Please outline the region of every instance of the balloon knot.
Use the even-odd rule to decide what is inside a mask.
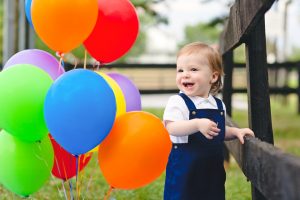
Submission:
[[[64,53],[60,52],[56,52],[56,56],[60,58],[64,57]]]

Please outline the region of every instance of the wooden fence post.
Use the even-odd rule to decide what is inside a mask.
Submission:
[[[255,133],[256,137],[263,141],[273,144],[273,135],[271,118],[270,103],[269,95],[268,76],[266,56],[266,49],[265,26],[264,16],[257,24],[257,25],[249,35],[246,41],[246,58],[247,78],[248,106],[249,124],[252,129]],[[266,199],[252,184],[252,196],[254,200],[266,200]]]
[[[226,112],[230,117],[232,114],[232,98],[233,90],[232,81],[234,65],[233,56],[233,51],[231,50],[229,51],[223,55],[222,59],[223,59],[224,72],[225,74],[224,78],[223,95],[223,99],[224,103],[226,106]]]

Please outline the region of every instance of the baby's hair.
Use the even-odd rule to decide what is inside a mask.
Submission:
[[[210,92],[212,95],[216,95],[222,87],[222,77],[224,73],[222,65],[222,60],[220,55],[218,51],[214,48],[204,43],[198,42],[194,42],[186,45],[180,49],[177,55],[177,58],[183,55],[199,54],[201,57],[206,58],[213,72],[217,71],[219,74],[217,81],[214,83],[212,85]]]

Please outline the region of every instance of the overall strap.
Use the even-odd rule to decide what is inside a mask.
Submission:
[[[223,110],[223,105],[221,100],[215,97],[213,98],[216,100],[217,106],[219,110]]]
[[[180,95],[182,97],[186,104],[189,110],[196,110],[196,108],[194,104],[190,98],[186,95],[184,93],[180,93],[177,95]]]

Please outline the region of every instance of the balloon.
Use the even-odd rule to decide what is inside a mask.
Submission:
[[[109,76],[103,73],[99,72],[97,72],[98,74],[104,78],[112,89],[114,93],[116,101],[116,110],[117,108],[116,117],[117,117],[122,114],[126,112],[126,104],[124,95],[119,85],[118,85],[116,81]]]
[[[93,29],[96,22],[98,13],[97,8],[97,0],[46,0],[33,0],[31,7],[31,15],[33,24],[36,32],[43,42],[47,45],[52,49],[61,53],[69,52],[79,46],[89,35]]]
[[[131,80],[127,77],[123,75],[116,73],[107,73],[107,75],[116,81],[121,88],[123,93],[125,97],[126,103],[126,110],[127,112],[132,111],[137,111],[141,110],[141,99],[140,94],[138,89]]]
[[[33,27],[31,16],[31,8],[32,0],[25,0],[25,13],[27,20],[31,27]]]
[[[3,130],[0,133],[0,183],[9,190],[21,196],[28,196],[41,188],[49,178],[51,174],[51,169],[53,165],[54,157],[53,149],[50,141],[47,136],[43,138],[38,142],[34,142],[30,143],[22,141]]]
[[[45,51],[37,49],[26,49],[28,50],[23,50],[19,52],[14,55],[8,60],[4,66],[4,70],[5,69],[12,66],[16,64],[31,64],[36,66],[40,68],[50,75],[53,80],[54,80],[60,76],[61,74],[65,72],[65,71],[62,66],[59,65],[59,63],[55,57],[54,57],[49,53]]]
[[[98,18],[95,26],[92,32],[89,36],[84,42],[84,46],[90,54],[94,58],[102,63],[108,63],[113,61],[117,59],[123,55],[131,48],[135,41],[137,37],[139,26],[138,18],[134,7],[129,0],[98,0]]]
[[[39,140],[49,133],[45,123],[43,112],[44,101],[48,90],[52,83],[50,76],[42,70],[32,65],[26,64],[18,64],[4,70],[0,73],[0,128],[2,128],[20,139],[31,142]]]
[[[165,169],[171,148],[171,144],[167,130],[164,127],[160,119],[153,115],[142,111],[136,111],[134,112],[129,112],[118,117],[110,133],[105,140],[100,144],[98,155],[99,165],[104,176],[108,183],[114,188],[127,189],[134,189],[146,185],[158,177]]]
[[[117,117],[122,114],[126,112],[126,104],[124,95],[121,89],[117,83],[111,78],[105,74],[100,72],[97,72],[98,74],[104,78],[112,89],[114,93],[116,102],[116,117]],[[98,152],[98,146],[91,150],[90,152]]]
[[[77,167],[79,167],[79,171],[81,171],[87,165],[91,158],[92,154],[92,153],[85,154],[81,155],[78,159],[78,166],[76,166],[76,157],[65,150],[53,139],[49,133],[49,135],[54,151],[55,161],[52,169],[52,173],[54,176],[63,180],[67,180],[75,176]]]
[[[49,90],[44,105],[44,114],[47,126],[52,136],[65,150],[74,155],[79,155],[87,152],[97,146],[107,135],[110,131],[115,119],[116,111],[116,103],[113,91],[104,79],[95,72],[83,69],[76,69],[65,73],[56,80]]]

